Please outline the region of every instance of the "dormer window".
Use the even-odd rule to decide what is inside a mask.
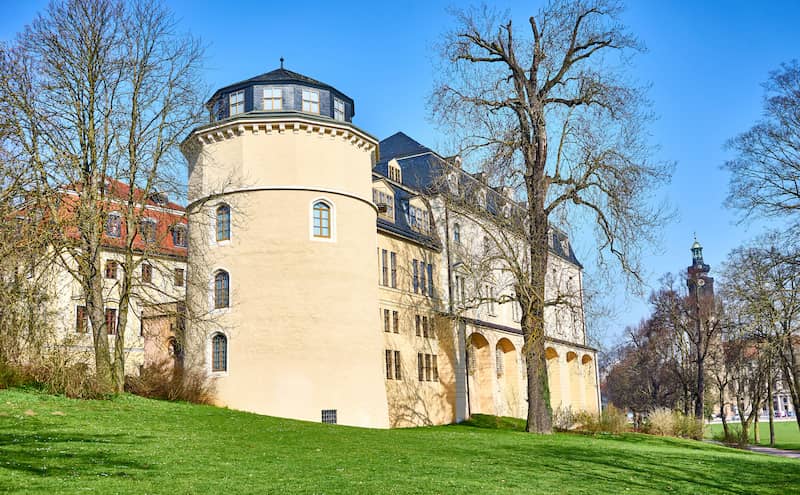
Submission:
[[[334,99],[334,119],[340,121],[345,121],[345,105],[343,101],[338,99]]]
[[[390,221],[394,222],[395,217],[394,214],[394,199],[393,195],[379,189],[373,189],[373,201],[378,206],[379,216]]]
[[[302,111],[306,112],[320,114],[320,104],[319,106],[320,97],[319,92],[315,90],[308,90],[304,89],[302,92]]]
[[[230,108],[229,115],[231,116],[245,112],[244,111],[244,90],[241,90],[230,94],[229,98],[229,102]]]
[[[272,88],[268,87],[263,89],[263,102],[262,107],[264,111],[278,110],[282,110],[282,88]]]
[[[421,233],[428,234],[430,231],[430,224],[427,210],[411,205],[409,208],[409,218],[412,229]]]
[[[402,174],[401,169],[399,165],[395,160],[391,160],[388,166],[388,174],[390,179],[398,183],[402,183]]]
[[[177,225],[173,227],[172,233],[173,239],[173,244],[177,247],[187,247],[187,231],[185,225]]]

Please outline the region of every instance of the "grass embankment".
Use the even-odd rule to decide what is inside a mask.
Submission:
[[[54,493],[312,493],[375,494],[398,493],[484,494],[499,493],[772,493],[784,495],[800,487],[800,464],[796,460],[770,457],[691,441],[634,435],[592,437],[575,434],[535,436],[513,430],[522,423],[479,417],[473,424],[399,430],[369,430],[278,419],[205,406],[155,401],[127,395],[110,401],[79,401],[18,390],[0,391],[0,492]]]
[[[777,421],[774,423],[775,427],[776,448],[790,450],[796,450],[800,451],[800,430],[796,421],[793,419],[790,421]],[[769,446],[769,422],[763,420],[759,422],[760,438],[759,445]],[[713,435],[721,434],[723,430],[722,424],[712,424],[710,432]],[[729,427],[741,429],[739,421],[729,423]],[[753,441],[753,427],[751,424],[750,433],[750,440]]]

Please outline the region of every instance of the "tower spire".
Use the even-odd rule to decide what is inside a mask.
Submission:
[[[284,67],[284,62],[285,60],[283,56],[281,56],[280,59],[280,68],[283,69]]]

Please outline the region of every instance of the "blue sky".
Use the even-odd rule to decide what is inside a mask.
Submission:
[[[672,184],[662,192],[678,210],[678,218],[664,228],[662,244],[644,252],[648,282],[653,287],[662,273],[680,270],[689,264],[693,231],[704,246],[706,262],[716,269],[729,251],[763,230],[763,222],[737,226],[734,213],[723,208],[729,176],[719,168],[729,154],[722,148],[726,140],[751,126],[761,115],[762,83],[781,62],[800,57],[798,38],[800,22],[800,2],[780,1],[761,4],[737,1],[631,1],[624,17],[631,31],[643,39],[649,51],[638,58],[632,72],[641,81],[653,84],[650,96],[659,119],[651,128],[653,142],[661,146],[657,157],[677,162]],[[445,9],[456,2],[301,2],[276,2],[252,1],[210,2],[178,0],[169,3],[180,20],[180,28],[201,37],[208,48],[205,74],[210,90],[276,68],[280,56],[286,57],[286,67],[332,84],[356,100],[356,125],[382,139],[399,130],[434,148],[443,140],[427,117],[427,97],[432,87],[436,40],[452,22]],[[0,20],[0,39],[8,40],[47,4],[43,0],[1,0],[3,14]],[[616,321],[606,329],[605,342],[613,341],[625,325],[636,323],[647,311],[646,302],[625,296],[621,285],[615,299],[619,314]],[[517,24],[521,26],[541,2],[509,2],[496,5],[509,8]],[[576,248],[588,260],[593,246],[581,245]]]

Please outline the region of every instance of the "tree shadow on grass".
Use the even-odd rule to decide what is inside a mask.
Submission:
[[[133,445],[140,443],[143,438],[125,434],[99,435],[44,430],[35,432],[21,433],[0,433],[0,473],[5,470],[19,471],[41,476],[114,476],[131,477],[152,469],[152,465],[140,462],[125,453]]]

